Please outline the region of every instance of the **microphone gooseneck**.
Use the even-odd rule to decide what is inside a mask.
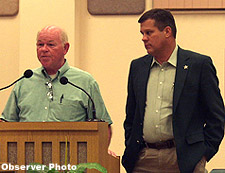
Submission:
[[[32,70],[29,69],[25,71],[23,76],[18,79],[11,84],[7,86],[0,89],[0,91],[6,89],[10,87],[17,82],[24,78],[30,78],[33,74]]]
[[[88,91],[86,91],[82,88],[72,83],[64,76],[60,78],[60,82],[62,85],[66,85],[68,83],[73,86],[81,90],[88,96],[92,103],[92,111],[93,119],[88,119],[85,121],[103,121],[105,120],[100,120],[96,118],[96,111],[94,102],[90,95],[86,92]]]

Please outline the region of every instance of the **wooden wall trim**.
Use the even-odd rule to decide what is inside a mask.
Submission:
[[[19,10],[19,0],[0,0],[0,16],[14,16],[18,14]]]

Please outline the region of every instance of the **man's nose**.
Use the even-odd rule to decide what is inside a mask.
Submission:
[[[41,48],[41,50],[46,51],[48,51],[48,47],[47,44],[44,44]]]
[[[142,41],[144,41],[148,40],[148,38],[146,34],[143,34]]]

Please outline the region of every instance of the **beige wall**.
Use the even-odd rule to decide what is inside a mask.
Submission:
[[[0,18],[0,36],[1,40],[0,45],[1,70],[2,78],[0,82],[1,87],[7,85],[17,78],[28,68],[35,68],[40,66],[36,57],[35,46],[36,32],[44,26],[50,24],[55,24],[64,28],[68,33],[71,47],[67,56],[69,63],[89,72],[95,77],[99,84],[105,103],[114,122],[113,127],[113,136],[110,148],[119,155],[122,155],[124,148],[124,132],[122,127],[125,116],[125,110],[127,79],[130,62],[133,59],[146,54],[139,31],[139,25],[137,22],[139,16],[135,15],[113,16],[93,16],[88,13],[86,0],[37,0],[33,1],[29,0],[20,0],[20,9],[19,13],[16,17],[8,18]],[[211,56],[217,69],[218,74],[220,81],[220,88],[224,96],[224,52],[225,44],[224,40],[225,20],[224,14],[174,14],[177,24],[178,31],[177,40],[178,44],[183,48],[190,49]],[[208,169],[225,167],[225,143],[223,142],[220,151],[208,165]],[[0,110],[2,111],[9,94],[9,90],[1,92]],[[146,8],[151,9],[151,1],[146,0]],[[122,167],[120,172],[125,172]]]
[[[0,60],[1,58],[0,73],[2,77],[0,81],[0,87],[6,86],[10,83],[18,76],[19,68],[18,63],[19,65],[19,43],[18,45],[19,39],[19,16],[15,17],[9,18],[11,17],[0,18]],[[7,100],[9,94],[11,90],[12,89],[7,89],[9,90],[1,91],[1,96],[0,107],[2,111],[3,106]]]

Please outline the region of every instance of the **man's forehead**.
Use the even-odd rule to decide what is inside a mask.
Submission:
[[[56,41],[54,40],[42,39],[41,38],[36,41],[38,42],[46,42],[51,43]]]
[[[51,32],[47,31],[41,31],[38,36],[38,39],[36,40],[44,40],[53,41],[57,39],[60,39],[60,36],[58,32],[52,31]]]

